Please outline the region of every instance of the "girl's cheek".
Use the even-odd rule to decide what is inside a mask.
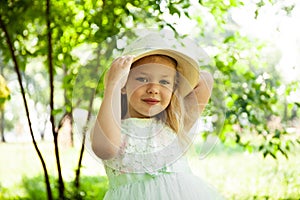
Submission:
[[[164,91],[164,99],[168,101],[170,101],[172,96],[172,92],[169,88],[168,90]]]
[[[163,90],[164,94],[168,95],[172,95],[173,91],[173,88],[171,87],[164,87]]]

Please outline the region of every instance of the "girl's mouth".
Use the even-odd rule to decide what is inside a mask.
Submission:
[[[142,101],[144,101],[146,103],[150,105],[154,105],[160,102],[159,101],[159,100],[151,98],[145,98],[147,99],[142,99]]]

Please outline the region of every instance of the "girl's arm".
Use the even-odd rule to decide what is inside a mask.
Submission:
[[[200,80],[199,82],[190,94],[187,95],[184,99],[184,103],[186,111],[185,120],[185,131],[186,129],[187,133],[194,124],[206,106],[210,98],[212,92],[213,84],[214,81],[212,75],[208,72],[204,71],[200,71]]]
[[[107,79],[106,88],[104,92],[104,97],[97,116],[96,121],[91,133],[91,142],[92,148],[95,154],[102,159],[110,159],[114,157],[118,152],[121,140],[121,89],[125,85],[130,68],[133,58],[132,56],[125,56],[117,59],[113,62],[109,70],[107,75]]]

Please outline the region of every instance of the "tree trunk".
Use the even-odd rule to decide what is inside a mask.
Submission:
[[[42,131],[40,131],[41,140],[44,140],[45,138],[44,139],[45,135],[46,128],[47,122],[47,118],[44,122],[44,126],[42,127],[44,127]]]
[[[73,127],[73,123],[72,116],[73,116],[72,109],[72,104],[69,99],[67,94],[67,90],[68,89],[64,88],[64,99],[65,105],[69,106],[70,110],[66,110],[66,113],[68,113],[71,120],[70,122],[71,122],[70,126]],[[74,147],[73,133],[73,129],[71,128],[71,131],[69,133],[70,135],[69,136],[71,141],[69,142],[71,142],[71,146]],[[68,75],[68,71],[66,66],[67,65],[63,64],[64,76],[67,76]]]
[[[18,80],[21,90],[22,98],[24,103],[27,119],[33,144],[36,151],[41,162],[43,169],[45,180],[46,185],[47,193],[48,200],[52,200],[53,199],[50,184],[48,173],[45,162],[40,151],[38,147],[33,133],[30,116],[27,102],[25,94],[25,91],[22,84],[22,79],[18,64],[16,54],[15,56],[15,51],[13,46],[13,42],[11,40],[5,25],[3,21],[2,22],[2,17],[0,14],[0,26],[2,29],[4,33],[13,61],[16,73],[17,73]]]
[[[83,137],[81,147],[79,158],[77,166],[77,168],[75,171],[75,178],[74,182],[75,186],[77,189],[78,190],[80,186],[80,172],[82,161],[84,150],[85,146],[86,134],[90,120],[92,112],[93,103],[94,101],[94,97],[96,92],[96,88],[95,91],[91,93],[90,101],[89,102],[88,113],[86,123],[84,127],[83,126],[82,135]],[[96,66],[97,66],[95,71],[96,75],[98,72],[97,68],[98,70],[100,63],[100,46],[97,51],[97,61]]]
[[[286,96],[284,96],[284,103],[283,101],[284,106],[283,117],[283,122],[287,122],[288,115],[287,102]]]
[[[82,161],[84,150],[85,146],[86,134],[90,120],[92,112],[92,108],[94,99],[94,95],[91,95],[89,107],[88,112],[87,118],[84,128],[83,126],[82,134],[83,138],[82,140],[80,153],[78,162],[76,171],[75,172],[75,178],[74,183],[76,188],[79,189],[80,185],[80,172]]]
[[[293,120],[297,118],[297,116],[298,106],[294,104],[292,109],[291,120]]]
[[[4,109],[4,107],[2,111],[1,112],[1,116],[0,127],[1,131],[0,129],[1,133],[1,142],[5,143],[6,142],[4,132],[4,123],[5,125],[4,112],[5,112]],[[0,75],[3,74],[3,67],[1,67]]]
[[[0,124],[1,130],[1,142],[5,143],[6,142],[4,132],[4,126],[5,122],[4,117],[4,111],[5,110],[1,111],[1,120]]]
[[[52,132],[54,140],[54,148],[57,167],[58,175],[58,181],[59,199],[64,199],[64,184],[63,180],[61,167],[60,162],[59,150],[58,145],[58,133],[55,128],[55,120],[53,110],[54,112],[54,86],[53,81],[54,83],[54,78],[53,69],[54,71],[52,56],[52,36],[50,14],[50,0],[47,0],[46,5],[46,15],[47,33],[48,47],[48,51],[47,58],[48,56],[49,74],[50,95],[50,118],[52,130]]]

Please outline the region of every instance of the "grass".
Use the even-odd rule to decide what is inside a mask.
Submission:
[[[216,187],[223,195],[227,199],[268,199],[272,200],[283,199],[289,199],[293,200],[300,199],[300,167],[300,161],[299,157],[300,149],[295,148],[293,152],[289,154],[289,159],[287,159],[283,156],[278,155],[278,159],[276,160],[270,157],[263,158],[263,156],[259,153],[251,153],[245,152],[238,148],[230,149],[219,144],[208,156],[195,159],[195,155],[190,160],[190,164],[195,174],[199,175]]]
[[[9,144],[1,143],[0,148],[0,199],[46,199],[46,194],[42,166],[38,157],[31,143],[21,143]],[[80,195],[86,199],[92,199],[103,196],[107,189],[108,185],[103,166],[100,160],[97,160],[86,151],[85,150],[81,171],[82,175],[81,180],[82,185]],[[79,153],[79,147],[73,148],[60,148],[60,157],[63,177],[66,183],[66,187],[69,193],[74,189],[73,182],[75,175],[75,170],[77,165]],[[57,193],[56,188],[57,168],[54,156],[54,148],[52,143],[48,142],[42,142],[38,144],[45,160],[51,181],[51,186],[54,193]]]
[[[263,159],[260,154],[256,153],[251,154],[244,152],[237,148],[233,149],[225,148],[219,144],[208,154],[201,153],[199,146],[197,146],[190,151],[189,158],[190,164],[195,174],[201,177],[218,189],[223,196],[228,199],[300,199],[300,164],[300,160],[297,156],[300,152],[299,148],[290,154],[288,161],[283,157],[279,156],[277,160],[270,158]],[[0,144],[0,199],[46,199],[42,167],[31,143],[19,143],[17,144]],[[82,186],[77,194],[76,198],[81,199],[101,199],[108,187],[107,181],[102,163],[86,151],[84,156],[81,181]],[[72,188],[72,181],[74,178],[75,169],[78,158],[78,147],[74,148],[62,148],[60,153],[64,180],[66,181],[67,195],[70,199],[74,198],[74,192]],[[50,176],[53,190],[56,188],[56,167],[52,143],[42,142],[39,145],[46,161]]]

